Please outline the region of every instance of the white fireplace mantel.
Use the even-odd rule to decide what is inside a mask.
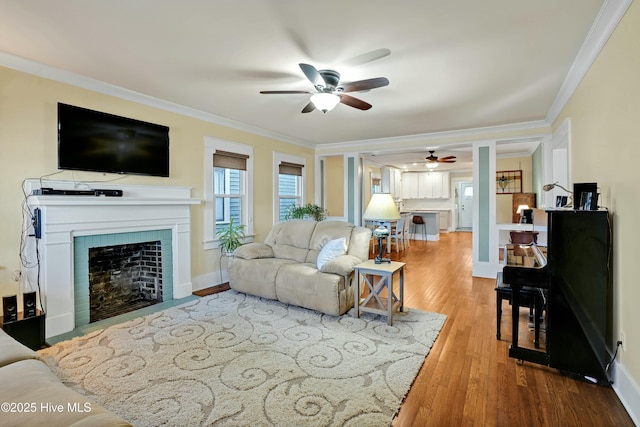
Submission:
[[[31,213],[38,207],[40,213],[42,234],[40,239],[30,236],[26,239],[25,254],[29,265],[36,265],[39,252],[40,288],[46,319],[46,336],[50,337],[71,331],[75,328],[73,260],[74,237],[80,236],[168,229],[172,230],[173,276],[173,299],[182,298],[192,294],[190,248],[190,207],[200,203],[199,199],[190,198],[191,189],[187,187],[165,186],[145,186],[99,183],[94,188],[123,190],[123,197],[112,197],[49,195],[28,195],[27,204]],[[83,184],[79,189],[77,183],[66,181],[46,181],[45,188],[86,190],[89,185]],[[26,180],[25,185],[26,195],[40,188],[40,180]],[[37,283],[37,268],[31,268],[26,272],[31,283]],[[27,217],[25,223],[30,225],[31,219]],[[33,234],[32,227],[26,234]]]

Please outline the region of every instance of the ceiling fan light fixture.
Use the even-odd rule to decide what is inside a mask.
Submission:
[[[340,101],[340,97],[334,94],[330,93],[323,92],[321,93],[316,93],[310,97],[311,102],[315,105],[315,107],[325,113],[332,110]]]
[[[436,162],[427,162],[426,165],[426,167],[430,169],[434,169],[438,167],[438,163]]]

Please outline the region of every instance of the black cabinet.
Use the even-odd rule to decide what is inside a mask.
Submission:
[[[45,314],[38,310],[35,317],[23,318],[23,312],[18,313],[18,319],[15,321],[4,323],[3,321],[3,317],[0,317],[0,325],[6,333],[18,341],[31,349],[36,350],[46,347],[45,336]]]

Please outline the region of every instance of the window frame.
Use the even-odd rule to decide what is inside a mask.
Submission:
[[[307,166],[305,157],[297,156],[279,152],[274,152],[273,155],[273,196],[273,223],[275,224],[280,221],[280,201],[282,197],[279,191],[279,185],[280,181],[279,176],[279,167],[281,162],[292,163],[302,165],[302,176],[300,176],[299,194],[293,197],[289,196],[284,198],[294,198],[299,200],[299,204],[302,205],[306,199],[306,170]]]
[[[245,242],[252,241],[254,234],[253,220],[254,216],[253,201],[253,168],[254,170],[253,155],[254,147],[249,145],[219,139],[211,137],[205,137],[204,142],[204,214],[204,237],[203,242],[205,251],[219,248],[218,241],[216,237],[216,221],[211,219],[216,219],[216,207],[215,176],[213,162],[213,157],[217,150],[247,155],[245,176],[242,184],[243,190],[243,200],[241,212],[242,224],[246,225],[245,232],[246,237]]]

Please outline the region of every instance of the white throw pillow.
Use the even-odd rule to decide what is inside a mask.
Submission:
[[[317,259],[317,267],[320,271],[324,265],[324,264],[339,256],[346,254],[347,247],[346,244],[346,240],[343,236],[343,238],[336,239],[328,241],[323,247],[320,252]]]

